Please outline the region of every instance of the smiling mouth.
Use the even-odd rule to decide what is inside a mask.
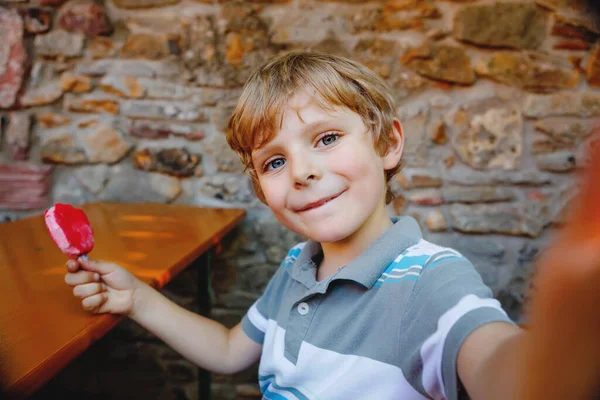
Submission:
[[[341,192],[333,196],[328,197],[320,200],[316,202],[310,203],[304,207],[296,211],[298,212],[302,212],[311,210],[319,207],[335,199],[341,195],[344,191]]]

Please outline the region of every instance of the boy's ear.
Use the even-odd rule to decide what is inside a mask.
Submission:
[[[404,134],[402,126],[398,119],[393,119],[392,130],[390,133],[390,144],[385,155],[383,158],[384,169],[389,170],[396,167],[400,161],[403,152],[404,144]]]

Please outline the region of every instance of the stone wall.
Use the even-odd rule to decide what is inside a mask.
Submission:
[[[3,121],[3,136],[0,146],[0,222],[39,213],[56,201],[77,204],[93,201],[147,201],[215,207],[244,207],[249,213],[244,223],[227,239],[214,264],[212,282],[213,317],[232,327],[259,295],[289,247],[302,239],[281,227],[256,197],[237,157],[227,148],[223,132],[241,87],[252,68],[273,55],[295,48],[313,49],[351,56],[377,71],[393,87],[407,138],[405,159],[408,166],[392,183],[397,196],[389,212],[414,216],[422,225],[426,239],[456,248],[470,258],[513,318],[519,319],[535,257],[566,218],[565,207],[577,191],[577,170],[585,165],[584,150],[594,143],[593,129],[600,116],[600,31],[577,0],[468,1],[400,0],[381,1],[255,0],[243,2],[224,0],[108,0],[104,2],[49,0],[7,0],[0,8],[0,111]],[[129,320],[119,326],[50,384],[46,391],[83,395],[87,398],[197,398],[197,369]],[[233,377],[213,376],[214,399],[246,398],[256,394],[256,367]],[[163,292],[181,304],[195,310],[194,268],[174,280]]]

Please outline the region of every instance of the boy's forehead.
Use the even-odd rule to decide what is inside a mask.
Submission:
[[[288,118],[299,119],[301,123],[308,124],[313,122],[318,119],[333,118],[349,110],[344,110],[344,107],[328,103],[327,101],[316,94],[303,90],[293,95],[282,105],[280,114],[278,118],[281,122],[277,125],[280,131]]]

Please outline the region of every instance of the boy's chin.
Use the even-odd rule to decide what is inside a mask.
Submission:
[[[337,226],[333,226],[330,224],[321,224],[322,226],[317,227],[313,227],[302,235],[305,236],[317,242],[322,243],[334,243],[343,241],[351,236],[356,230],[349,227]]]

